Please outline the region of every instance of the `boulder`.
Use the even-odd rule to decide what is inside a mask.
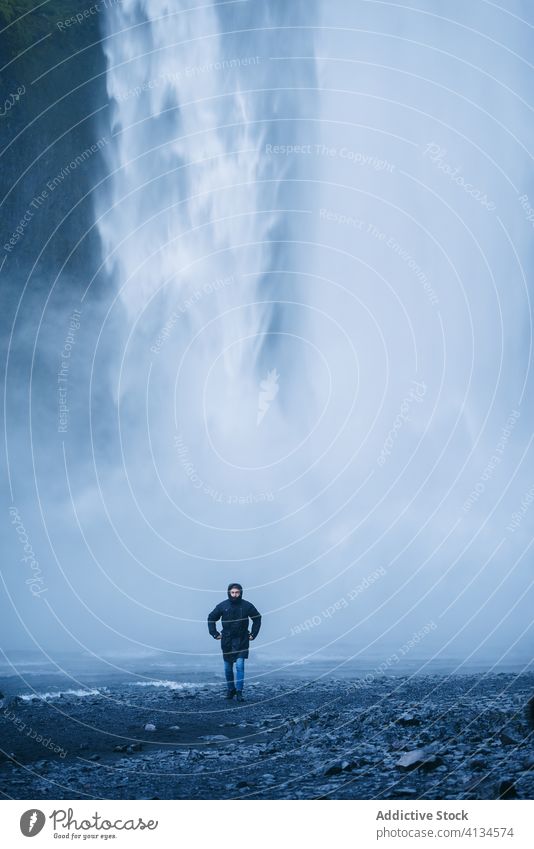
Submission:
[[[506,777],[500,780],[498,791],[498,799],[516,799],[518,798],[515,784],[514,780],[510,777]]]
[[[425,770],[431,770],[441,765],[443,761],[438,755],[428,752],[424,749],[415,749],[406,753],[397,761],[396,766],[405,770],[409,770],[421,768]]]
[[[343,771],[341,763],[336,763],[329,766],[325,769],[323,773],[325,776],[329,776],[339,774],[341,774]]]
[[[221,735],[204,735],[200,737],[198,738],[209,742],[227,741],[229,738],[225,735],[219,734]]]
[[[520,738],[507,731],[501,731],[499,738],[502,744],[506,746],[510,745],[519,746],[521,742]]]
[[[396,720],[398,724],[405,726],[415,726],[420,725],[420,719],[416,717],[413,713],[405,712]]]
[[[323,774],[326,776],[340,774],[344,772],[352,771],[358,767],[358,765],[355,761],[341,760],[329,765],[325,770]]]

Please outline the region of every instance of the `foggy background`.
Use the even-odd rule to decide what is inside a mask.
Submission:
[[[1,80],[6,102],[21,84],[25,90],[2,117],[2,284],[5,470],[0,638],[6,664],[29,651],[54,661],[64,652],[114,661],[156,655],[175,668],[221,660],[206,628],[206,615],[237,580],[265,618],[252,658],[282,669],[321,660],[332,671],[367,662],[386,672],[413,666],[529,665],[532,657],[532,243],[534,221],[532,81],[533,11],[527,2],[420,2],[212,3],[190,11],[183,2],[123,0],[72,23],[61,4],[48,3],[34,33],[32,14],[1,33],[10,63]],[[32,50],[19,57],[25,33]]]

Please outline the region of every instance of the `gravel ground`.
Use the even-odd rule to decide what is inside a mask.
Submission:
[[[373,680],[281,680],[247,686],[245,703],[224,702],[221,687],[201,683],[175,690],[168,685],[137,688],[120,684],[101,687],[92,695],[27,700],[5,697],[0,712],[0,792],[5,799],[224,799],[247,798],[276,799],[495,799],[534,798],[534,734],[526,720],[525,707],[534,690],[534,674],[515,675],[502,673],[454,676],[389,677]]]

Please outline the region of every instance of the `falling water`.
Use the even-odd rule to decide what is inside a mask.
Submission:
[[[72,424],[46,478],[50,502],[43,508],[58,555],[82,600],[61,614],[67,626],[104,646],[142,652],[164,649],[184,657],[209,651],[204,617],[229,581],[238,580],[266,616],[260,651],[287,658],[322,650],[327,656],[393,658],[411,640],[410,657],[498,659],[531,646],[530,558],[531,328],[531,174],[530,31],[520,25],[522,3],[510,3],[514,15],[488,3],[455,5],[456,22],[447,19],[438,0],[418,5],[366,2],[309,4],[298,0],[190,3],[177,0],[124,0],[106,4],[103,45],[107,64],[106,177],[97,190],[96,223],[101,239],[105,285],[87,295],[76,343],[85,356],[71,359]],[[48,458],[50,443],[36,435],[34,449]]]
[[[420,627],[435,635],[426,642],[446,644],[451,635],[432,587],[443,583],[453,609],[462,586],[459,569],[469,574],[475,598],[484,562],[492,563],[492,540],[478,534],[479,503],[466,504],[521,393],[521,384],[499,384],[499,275],[515,261],[499,227],[493,197],[511,218],[519,213],[492,163],[513,147],[513,133],[492,135],[490,102],[473,77],[462,79],[454,63],[435,62],[399,34],[399,21],[378,4],[334,5],[322,19],[305,3],[207,3],[190,10],[181,2],[129,0],[108,8],[105,45],[112,145],[107,146],[109,177],[100,198],[98,222],[107,270],[117,287],[124,338],[116,380],[123,461],[129,488],[114,516],[143,563],[157,561],[156,572],[184,587],[209,586],[238,573],[270,602],[273,620],[321,623],[305,629],[307,645],[353,645],[354,634],[379,634],[387,644],[393,628],[406,636]],[[517,326],[523,295],[519,276],[504,305],[506,369],[512,366],[507,326]],[[350,603],[354,590],[383,567],[367,602],[377,613],[371,618]],[[479,193],[469,195],[439,167],[443,159],[463,169]],[[443,22],[413,17],[411,35],[439,40]],[[491,99],[498,116],[506,110],[506,91],[496,84]],[[287,652],[299,651],[292,629],[277,632]],[[455,33],[459,61],[469,56],[470,43]],[[498,497],[498,471],[484,483],[488,497]],[[139,532],[130,529],[130,508],[144,517]],[[485,323],[474,317],[471,303],[486,305]],[[442,122],[440,115],[457,115],[458,132]],[[506,461],[513,468],[519,448],[506,446]],[[521,111],[509,118],[521,138]],[[524,579],[511,578],[519,599]]]
[[[284,30],[310,14],[311,6],[300,2],[288,4],[206,3],[198,6],[165,0],[125,0],[108,9],[105,45],[113,143],[109,151],[110,182],[105,201],[108,210],[98,222],[108,269],[120,283],[120,297],[130,320],[138,320],[143,310],[158,316],[153,328],[156,345],[183,313],[192,335],[216,315],[225,315],[203,334],[202,347],[222,353],[227,374],[242,379],[254,366],[274,316],[270,300],[277,298],[277,280],[264,277],[273,267],[275,240],[287,222],[287,197],[280,186],[289,169],[283,159],[265,156],[266,144],[299,137],[298,119],[314,77],[313,63],[305,74],[295,62],[279,86],[278,64],[273,57],[284,45]],[[293,49],[299,43],[309,53],[308,36],[292,33]]]

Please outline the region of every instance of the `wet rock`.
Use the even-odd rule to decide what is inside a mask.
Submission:
[[[153,732],[156,730],[156,726],[152,723],[148,723],[144,725],[144,730],[148,732]]]
[[[406,753],[397,761],[396,766],[405,770],[419,769],[427,770],[431,770],[441,765],[443,761],[441,757],[423,749],[415,749]]]
[[[141,743],[137,742],[132,744],[131,744],[127,747],[126,751],[130,753],[132,752],[141,751],[143,747]]]
[[[326,776],[340,774],[344,772],[351,771],[357,768],[358,764],[354,761],[342,760],[328,766],[325,770],[323,774]]]
[[[225,735],[219,734],[221,735],[204,735],[199,737],[199,739],[204,740],[209,742],[226,741],[230,739]]]
[[[331,765],[324,770],[323,775],[328,776],[332,775],[341,774],[343,771],[341,763],[337,763]]]
[[[89,760],[94,761],[100,760],[101,758],[102,757],[98,754],[93,754],[89,756]]]
[[[421,765],[427,755],[423,749],[417,749],[408,752],[401,756],[401,758],[397,761],[396,766],[405,769],[410,769]]]
[[[126,752],[127,750],[127,745],[117,745],[113,747],[113,751],[116,752]]]
[[[401,800],[405,798],[411,798],[418,795],[417,789],[413,787],[397,787],[385,794],[384,798],[396,799],[396,800],[400,799]]]
[[[517,792],[515,782],[511,777],[506,777],[501,780],[499,784],[498,793],[498,799],[518,799]]]
[[[406,712],[397,719],[397,723],[403,726],[415,726],[420,725],[421,721],[412,713]]]
[[[180,730],[180,726],[174,725],[173,725],[169,727],[169,730]]]
[[[499,736],[501,743],[506,746],[510,745],[519,746],[521,742],[520,738],[507,731],[502,731]]]

